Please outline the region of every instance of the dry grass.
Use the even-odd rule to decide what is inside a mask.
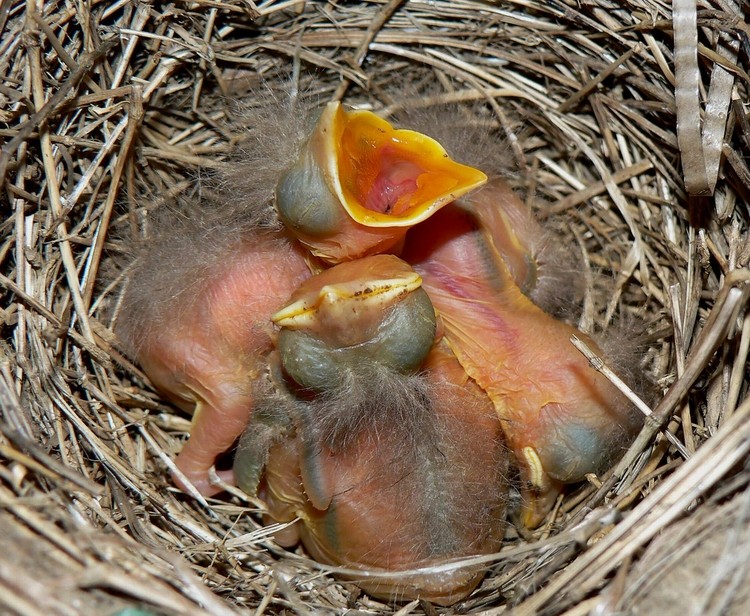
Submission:
[[[392,113],[400,108],[454,101],[481,103],[483,116],[508,138],[508,172],[517,189],[583,253],[593,282],[582,317],[584,326],[601,329],[618,313],[646,319],[650,334],[642,360],[662,391],[646,430],[614,473],[568,494],[543,528],[525,539],[509,536],[506,549],[486,560],[489,573],[481,588],[446,614],[581,614],[643,606],[638,580],[647,579],[655,593],[677,560],[664,557],[678,550],[712,553],[694,534],[732,543],[746,524],[750,411],[746,365],[750,325],[747,316],[750,118],[748,104],[750,33],[734,0],[704,2],[697,12],[698,42],[690,36],[691,2],[674,2],[681,11],[674,30],[670,4],[629,0],[479,2],[466,0],[340,2],[195,0],[170,4],[29,2],[0,1],[0,212],[0,321],[4,341],[0,345],[0,601],[8,612],[22,614],[108,614],[136,604],[167,614],[358,613],[436,614],[430,605],[385,606],[338,582],[307,558],[274,547],[241,494],[201,503],[171,488],[167,469],[187,430],[188,420],[159,400],[140,372],[123,357],[111,332],[122,284],[112,265],[167,197],[199,185],[200,174],[221,164],[234,145],[235,99],[250,101],[261,80],[286,90],[291,73],[324,100],[336,97]],[[721,582],[694,585],[691,601],[717,613],[739,594],[750,557],[735,562],[711,555]],[[688,455],[687,461],[658,431],[665,425]],[[722,524],[713,521],[731,501],[739,504]],[[707,100],[709,111],[702,126],[696,114]]]

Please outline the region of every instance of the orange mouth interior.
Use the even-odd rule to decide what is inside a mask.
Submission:
[[[368,226],[405,226],[424,220],[437,209],[484,183],[487,178],[481,171],[453,161],[438,142],[420,133],[407,130],[396,130],[387,122],[369,112],[339,110],[338,173],[344,205],[354,220]]]

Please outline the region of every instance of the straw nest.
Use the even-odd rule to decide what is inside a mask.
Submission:
[[[599,330],[611,323],[646,323],[639,363],[658,388],[644,432],[613,472],[570,490],[541,529],[525,537],[510,529],[504,550],[486,560],[488,575],[476,593],[444,613],[668,613],[687,603],[699,613],[741,613],[747,603],[748,553],[750,413],[746,367],[750,320],[745,316],[750,188],[748,90],[750,34],[737,1],[680,2],[527,0],[498,3],[463,0],[377,0],[349,3],[290,0],[244,1],[40,3],[0,2],[1,265],[0,420],[0,600],[4,612],[23,614],[110,614],[129,606],[166,614],[359,613],[434,614],[440,610],[423,603],[387,606],[338,581],[304,555],[277,548],[254,516],[257,506],[235,493],[201,503],[171,487],[168,464],[185,438],[189,419],[162,401],[123,353],[112,331],[125,273],[114,267],[151,213],[178,194],[200,188],[202,175],[222,164],[239,138],[236,100],[250,105],[258,88],[308,88],[322,101],[339,98],[390,114],[401,108],[457,102],[506,140],[507,172],[514,186],[581,256],[588,283],[580,325]]]

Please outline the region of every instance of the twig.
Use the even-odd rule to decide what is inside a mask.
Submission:
[[[95,233],[93,248],[89,256],[87,272],[84,279],[83,302],[86,307],[90,306],[98,269],[103,250],[104,244],[116,198],[119,193],[121,176],[128,158],[130,149],[137,133],[138,128],[143,117],[143,108],[141,96],[141,90],[140,86],[134,86],[131,95],[127,128],[112,176],[110,187],[101,217]]]
[[[393,14],[405,0],[390,0],[376,15],[370,26],[368,28],[361,43],[354,56],[353,62],[357,67],[361,67],[367,55],[370,46],[378,33]],[[332,97],[331,101],[340,101],[343,97],[351,83],[349,79],[344,78]]]
[[[55,92],[46,103],[41,104],[39,109],[19,128],[15,137],[5,144],[0,152],[0,191],[3,187],[6,179],[6,171],[11,157],[22,143],[26,140],[33,131],[50,118],[71,98],[70,94],[78,85],[83,77],[93,68],[100,58],[106,55],[117,41],[106,41],[97,50],[81,55],[78,66]]]
[[[652,412],[649,406],[608,367],[602,359],[591,350],[581,339],[574,335],[570,340],[573,345],[585,356],[592,368],[604,375],[619,391],[628,398],[645,417],[651,416]],[[679,452],[686,459],[690,458],[690,454],[682,443],[670,432],[662,429],[662,433]]]

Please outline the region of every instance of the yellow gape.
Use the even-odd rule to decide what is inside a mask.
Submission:
[[[408,228],[428,218],[442,207],[487,182],[487,176],[479,170],[453,161],[438,142],[420,133],[395,129],[386,121],[368,111],[348,111],[338,103],[330,103],[324,109],[307,143],[302,147],[298,160],[281,178],[276,188],[276,207],[281,219],[289,230],[316,256],[330,263],[337,263],[383,252],[397,252]]]

